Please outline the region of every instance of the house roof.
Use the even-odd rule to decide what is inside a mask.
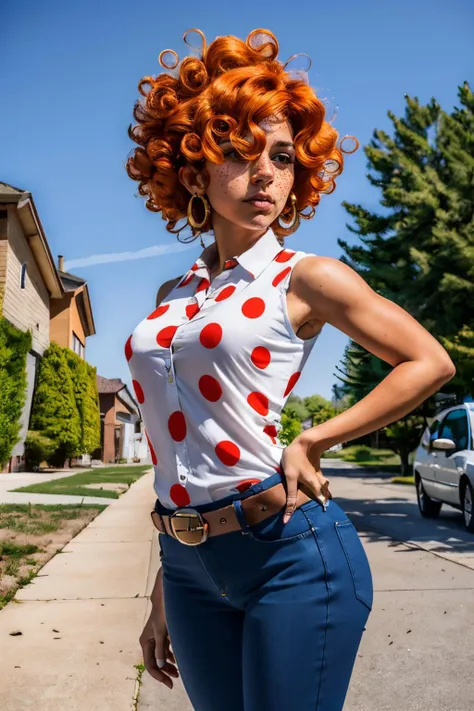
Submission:
[[[42,225],[31,193],[6,183],[0,181],[0,204],[15,204],[18,216],[26,239],[35,259],[44,282],[52,298],[61,298],[65,293],[54,263]]]
[[[122,403],[130,412],[134,412],[140,415],[140,411],[137,403],[135,399],[131,394],[126,384],[119,378],[109,379],[96,374],[96,378],[99,395],[104,394],[115,394]]]
[[[127,386],[122,382],[120,378],[108,379],[104,377],[97,374],[96,377],[98,390],[99,394],[117,393],[121,390]]]
[[[77,276],[57,269],[50,251],[45,233],[41,224],[31,193],[22,189],[0,181],[0,204],[16,204],[18,216],[28,243],[32,251],[43,279],[49,291],[52,298],[62,298],[68,292],[73,292],[83,286],[82,293],[78,295],[78,304],[82,309],[85,335],[90,336],[96,333],[88,287],[85,280]]]

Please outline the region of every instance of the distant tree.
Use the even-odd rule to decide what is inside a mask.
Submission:
[[[55,466],[63,466],[66,459],[77,453],[80,449],[81,431],[80,417],[75,400],[73,382],[63,349],[53,341],[44,353],[39,365],[37,388],[34,396],[30,426],[33,431],[41,433],[55,443],[55,452],[49,463]]]
[[[303,401],[299,396],[294,395],[290,395],[288,398],[283,411],[285,414],[302,422],[308,418],[310,414]]]
[[[278,434],[278,439],[283,446],[288,446],[302,430],[301,422],[296,418],[289,415],[283,412],[281,416],[281,428]]]

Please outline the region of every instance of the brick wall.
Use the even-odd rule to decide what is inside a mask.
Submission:
[[[41,355],[49,345],[50,339],[50,297],[23,232],[14,207],[8,207],[7,239],[0,237],[0,283],[2,278],[1,273],[3,264],[4,274],[3,316],[19,329],[25,331],[32,330],[32,349]],[[20,289],[21,264],[27,262],[27,272],[25,288]]]

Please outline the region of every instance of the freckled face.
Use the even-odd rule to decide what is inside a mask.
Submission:
[[[294,182],[295,150],[293,146],[293,130],[288,121],[273,121],[265,120],[259,124],[267,136],[266,146],[260,157],[252,162],[241,159],[229,141],[224,139],[220,144],[225,157],[224,163],[217,164],[207,160],[205,166],[211,180],[206,192],[214,212],[230,222],[248,229],[263,229],[269,226],[283,210]],[[273,202],[264,206],[248,202],[248,199],[260,191],[271,196]]]

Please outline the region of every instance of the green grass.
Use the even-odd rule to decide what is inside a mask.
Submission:
[[[392,483],[400,484],[405,485],[415,485],[415,481],[414,476],[404,476],[406,477],[399,476],[401,477],[396,477],[392,479]]]
[[[344,448],[336,452],[327,452],[323,454],[323,459],[339,458],[345,461],[353,463],[358,466],[391,473],[396,474],[400,474],[401,468],[401,463],[399,455],[388,449],[379,449],[371,448],[367,458],[363,458],[362,452],[356,453],[361,445],[353,445]],[[414,454],[411,454],[409,460],[411,461]]]
[[[80,496],[90,496],[116,499],[120,497],[116,491],[87,488],[89,484],[108,483],[123,483],[131,485],[146,472],[150,470],[150,465],[134,465],[129,467],[123,466],[92,469],[63,478],[23,487],[13,490],[17,492],[48,494],[58,494]]]

